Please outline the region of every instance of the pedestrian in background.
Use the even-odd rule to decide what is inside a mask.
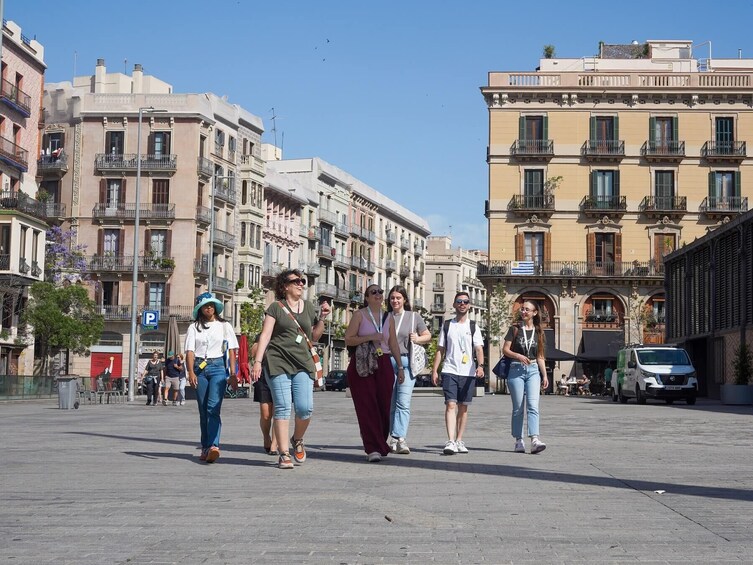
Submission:
[[[531,301],[525,301],[518,310],[521,320],[516,338],[515,326],[511,326],[504,339],[503,354],[513,360],[510,365],[507,382],[512,402],[511,433],[515,439],[514,452],[525,453],[525,445],[523,441],[523,430],[524,408],[527,414],[527,429],[531,442],[531,453],[535,454],[545,450],[546,444],[539,439],[539,403],[541,387],[548,388],[548,382],[545,361],[545,338],[541,323],[538,305]]]
[[[432,383],[437,387],[439,366],[443,358],[442,373],[442,384],[445,400],[445,421],[448,440],[443,450],[444,455],[465,454],[468,450],[463,440],[463,436],[467,423],[467,414],[475,389],[476,377],[484,377],[483,338],[477,325],[467,318],[470,307],[470,296],[466,291],[456,293],[453,303],[456,313],[455,318],[445,322],[439,336],[432,374]]]
[[[391,288],[388,295],[387,312],[392,316],[396,336],[400,350],[400,358],[396,359],[390,354],[390,358],[395,376],[390,411],[392,451],[398,454],[411,454],[406,439],[410,418],[410,408],[413,389],[417,380],[410,367],[409,356],[411,344],[425,344],[431,340],[431,334],[427,328],[421,316],[412,311],[407,291],[403,286],[398,285]],[[404,380],[400,381],[397,368],[398,364],[404,368]]]
[[[180,387],[180,383],[181,367],[179,359],[175,355],[173,351],[169,351],[167,355],[167,359],[165,363],[164,372],[164,381],[163,404],[165,406],[168,400],[169,391],[173,390],[173,398],[172,405],[177,406]]]
[[[258,381],[262,376],[262,364],[266,369],[266,379],[271,392],[274,408],[274,428],[279,451],[278,467],[282,469],[293,469],[293,461],[289,451],[289,422],[293,405],[295,406],[295,420],[293,436],[290,440],[293,447],[293,457],[296,463],[301,464],[307,459],[304,443],[304,435],[309,425],[313,409],[313,382],[316,370],[307,341],[315,342],[319,340],[325,329],[324,319],[329,315],[330,305],[323,303],[318,316],[313,304],[302,297],[307,282],[298,269],[283,270],[277,277],[275,285],[276,300],[267,308],[252,371],[252,381]]]
[[[353,314],[345,333],[345,344],[350,348],[362,348],[360,352],[356,351],[351,355],[347,371],[347,378],[357,417],[361,437],[368,462],[377,463],[391,451],[386,441],[390,431],[390,411],[395,375],[390,357],[384,353],[390,353],[396,362],[397,382],[402,385],[405,380],[405,371],[395,333],[394,318],[383,312],[384,290],[377,285],[373,284],[366,288],[363,306]],[[361,374],[357,369],[356,359],[360,354],[371,358],[371,371],[367,374]]]
[[[164,371],[163,365],[159,359],[159,354],[155,351],[152,356],[152,359],[148,361],[143,375],[142,380],[146,393],[147,400],[146,403],[147,406],[151,405],[156,406],[158,402],[158,388],[161,383]]]
[[[269,386],[266,379],[266,373],[262,363],[262,374],[260,378],[253,382],[253,401],[259,403],[260,413],[259,425],[263,436],[263,445],[265,452],[269,455],[278,456],[277,443],[273,427],[273,413],[274,407],[273,400]],[[256,336],[250,351],[250,358],[256,359],[260,334]]]
[[[232,385],[237,386],[235,367],[236,360],[235,353],[238,343],[232,326],[222,318],[223,304],[211,292],[205,292],[196,297],[193,313],[195,322],[189,326],[185,340],[186,361],[189,383],[196,389],[200,423],[201,447],[200,460],[212,463],[220,457],[221,408],[228,380],[232,379]]]
[[[184,360],[184,356],[181,352],[177,356],[180,368],[179,385],[179,405],[184,407],[185,403],[185,399],[186,375],[186,369]]]

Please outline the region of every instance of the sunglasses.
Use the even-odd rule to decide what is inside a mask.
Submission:
[[[373,290],[369,291],[369,294],[373,296],[378,295],[382,295],[384,294],[384,290],[382,289],[371,289]]]
[[[537,310],[528,308],[522,307],[520,309],[521,312],[537,312],[535,311]]]
[[[304,278],[295,278],[291,279],[286,279],[286,284],[306,285],[306,279]]]
[[[454,302],[457,304],[469,304],[470,302],[470,300],[466,299],[458,299]]]

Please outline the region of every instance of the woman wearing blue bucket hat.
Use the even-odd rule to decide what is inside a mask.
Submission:
[[[185,340],[186,362],[189,383],[196,388],[201,430],[201,451],[200,460],[212,463],[221,455],[219,449],[221,426],[220,412],[228,379],[235,379],[235,351],[239,346],[232,326],[222,318],[223,304],[211,292],[205,292],[196,297],[193,313],[195,322],[189,326]]]

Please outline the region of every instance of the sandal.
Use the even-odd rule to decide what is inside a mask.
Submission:
[[[278,467],[281,469],[293,469],[294,465],[290,456],[289,452],[284,452],[280,454],[278,461]]]

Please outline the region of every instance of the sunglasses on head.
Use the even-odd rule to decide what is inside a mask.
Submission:
[[[471,300],[467,299],[458,299],[454,302],[457,304],[469,304]]]
[[[286,284],[306,285],[306,279],[302,278],[295,278],[291,279],[286,279]]]
[[[369,291],[370,296],[371,295],[382,295],[384,294],[384,290],[382,289],[373,289]]]

